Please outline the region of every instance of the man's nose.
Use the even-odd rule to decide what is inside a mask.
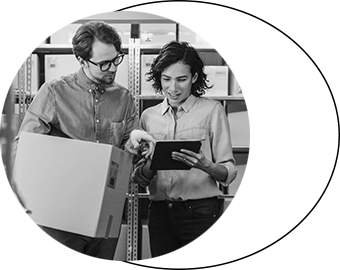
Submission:
[[[111,65],[109,69],[109,71],[114,72],[118,71],[117,70],[117,66],[115,66],[112,62]]]

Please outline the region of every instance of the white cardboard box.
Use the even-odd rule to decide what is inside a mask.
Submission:
[[[226,64],[229,68],[229,94],[233,96],[250,96],[250,55],[233,55],[228,59]]]
[[[157,56],[158,55],[153,54],[149,55],[149,54],[145,55],[142,55],[141,58],[141,77],[140,75],[141,80],[140,95],[143,96],[154,96],[156,95],[155,91],[152,86],[152,82],[148,81],[147,82],[147,78],[146,73],[150,71],[152,63]]]
[[[228,85],[229,71],[228,66],[205,66],[204,70],[207,75],[207,77],[208,81],[209,79],[208,86],[214,85],[211,89],[207,89],[206,92],[205,96],[228,96]]]
[[[118,237],[121,223],[130,174],[132,169],[132,156],[116,147],[109,145],[24,132],[21,132],[14,168],[14,179],[20,197],[28,210],[32,211],[31,217],[37,224],[92,237]]]
[[[184,24],[179,24],[179,35],[178,37],[179,41],[185,41],[189,43],[193,46],[198,45],[210,45],[211,35],[211,24],[191,24],[193,23],[186,24],[182,23]]]
[[[167,23],[163,24],[159,23],[141,23],[140,26],[140,42],[143,46],[144,44],[151,45],[158,45],[162,46],[167,43],[171,41],[176,40],[176,24],[174,23]]]

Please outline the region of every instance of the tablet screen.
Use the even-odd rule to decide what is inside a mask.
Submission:
[[[180,152],[180,149],[186,149],[198,153],[201,146],[201,141],[197,140],[160,140],[156,142],[156,143],[152,161],[151,164],[150,169],[155,171],[156,170],[187,170],[191,169],[191,167],[181,162],[172,159],[171,154],[173,151]]]

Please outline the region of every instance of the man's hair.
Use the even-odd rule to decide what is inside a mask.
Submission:
[[[121,45],[122,43],[121,38],[116,30],[108,24],[104,22],[100,21],[91,21],[83,24],[77,31],[74,36],[72,40],[73,48],[73,52],[76,58],[80,57],[85,60],[91,59],[92,55],[92,47],[93,43],[97,40],[106,44],[111,44],[115,46],[117,52],[121,52]]]
[[[192,76],[197,73],[197,78],[196,82],[192,85],[191,92],[194,96],[200,96],[204,94],[206,89],[212,88],[211,86],[207,86],[207,76],[204,72],[204,64],[202,60],[196,50],[187,42],[182,42],[172,41],[164,45],[159,54],[154,60],[148,73],[146,73],[147,77],[147,81],[152,81],[152,85],[156,93],[162,93],[161,78],[161,73],[168,67],[178,62],[182,62],[184,64],[189,66]]]

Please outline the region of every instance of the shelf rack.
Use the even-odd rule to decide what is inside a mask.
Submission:
[[[135,103],[138,114],[139,112],[142,101],[151,100],[161,101],[165,97],[158,95],[146,96],[140,95],[140,61],[142,53],[153,53],[158,52],[161,47],[158,45],[152,46],[141,44],[139,38],[131,38],[128,44],[123,44],[123,52],[129,54],[129,76],[128,87],[135,99]],[[140,237],[139,218],[139,211],[140,207],[139,202],[142,199],[148,199],[148,193],[140,193],[138,185],[130,183],[129,186],[127,196],[127,261],[139,260],[139,241]],[[20,119],[22,120],[26,110],[27,101],[26,100],[26,95],[27,91],[30,91],[30,56],[20,70],[19,109]],[[32,53],[43,55],[46,54],[72,54],[72,44],[66,44],[59,45],[50,44],[40,44]],[[246,103],[242,95],[239,96],[209,96],[209,98],[220,100],[224,105],[232,103]],[[241,146],[239,147],[234,147],[233,151],[240,153],[248,153],[250,148]],[[213,48],[206,46],[194,46],[200,51],[213,51]],[[223,198],[230,202],[233,198],[235,194],[226,194],[220,197]]]
[[[8,54],[0,55],[0,60],[6,63],[6,69],[0,72],[0,85],[4,85],[6,89],[2,89],[0,94],[5,98],[4,105],[4,109],[6,116],[6,124],[0,127],[0,143],[4,142],[6,145],[3,152],[0,152],[0,164],[6,169],[6,173],[0,173],[0,261],[16,260],[21,261],[25,260],[25,233],[23,225],[16,225],[14,233],[13,227],[14,223],[12,217],[12,211],[11,207],[13,188],[14,184],[12,180],[13,173],[12,168],[13,163],[12,158],[12,143],[14,136],[12,128],[13,116],[13,100],[16,95],[19,99],[19,125],[22,120],[26,111],[27,102],[26,95],[26,91],[30,91],[31,71],[31,57],[30,55],[32,42],[31,35],[28,28],[26,28],[26,14],[19,14],[19,23],[14,23],[15,12],[7,11],[9,12],[0,12],[0,23],[7,32],[7,40],[2,42],[10,48],[13,48],[14,33],[19,35],[19,89],[15,94],[13,90],[13,82],[11,76],[13,69],[13,50]],[[14,253],[13,241],[15,244],[15,251]],[[26,49],[28,53],[26,57]]]

